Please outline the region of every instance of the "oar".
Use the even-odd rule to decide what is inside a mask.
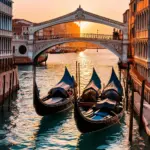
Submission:
[[[121,123],[117,115],[114,111],[110,111],[118,118],[118,122],[121,126]]]

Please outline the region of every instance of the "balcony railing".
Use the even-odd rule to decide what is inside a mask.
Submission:
[[[9,57],[14,55],[13,54],[12,50],[0,50],[0,56],[1,58],[5,57]]]
[[[29,40],[29,35],[13,35],[13,40]]]

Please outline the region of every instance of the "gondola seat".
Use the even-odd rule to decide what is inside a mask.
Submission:
[[[105,117],[110,114],[107,112],[96,112],[98,113],[94,113],[94,115],[103,116],[101,117]]]
[[[90,88],[91,89],[88,89],[85,91],[84,92],[82,95],[82,97],[81,101],[84,102],[96,102],[97,100],[97,93],[94,89]]]
[[[99,91],[99,88],[95,85],[93,81],[90,83],[89,84],[83,92],[82,97],[82,101],[87,102],[96,102],[98,98],[99,94],[98,95]]]
[[[109,99],[119,102],[121,101],[121,97],[117,91],[113,89],[111,89],[104,91],[101,95],[101,99],[103,100],[107,98],[108,99]]]
[[[96,108],[101,109],[115,109],[117,103],[116,102],[109,99],[106,99],[102,101],[98,103],[97,102]]]
[[[98,112],[93,114],[95,115],[90,119],[95,120],[102,120],[106,117],[110,117],[110,114],[107,112]]]
[[[70,88],[70,85],[69,85],[64,82],[62,82],[60,83],[50,90],[48,93],[51,97],[58,97],[67,98],[69,96],[67,92]]]

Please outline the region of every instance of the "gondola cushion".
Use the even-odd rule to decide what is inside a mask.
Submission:
[[[90,119],[95,120],[103,120],[104,117],[97,115],[94,116]]]
[[[121,101],[121,97],[118,92],[113,89],[110,89],[105,91],[101,94],[101,98],[104,99],[108,98],[109,99],[119,102]]]
[[[114,109],[115,108],[117,103],[116,102],[109,99],[106,99],[97,104],[96,108],[102,109],[103,107],[103,109],[105,108],[108,109],[106,108],[110,109]]]
[[[96,102],[97,100],[97,92],[93,89],[91,88],[83,92],[82,97],[82,101],[85,102]]]
[[[110,114],[107,112],[96,112],[98,113],[94,113],[94,115],[103,116],[101,117],[105,117]]]
[[[70,89],[70,85],[67,84],[63,82],[60,83],[53,88],[47,93],[50,95],[52,96],[50,97],[58,97],[67,98],[68,97],[68,93],[66,92]]]

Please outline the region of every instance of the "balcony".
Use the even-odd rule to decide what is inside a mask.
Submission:
[[[0,59],[8,58],[12,58],[13,56],[13,54],[11,50],[0,50]]]
[[[11,39],[12,35],[12,32],[10,31],[4,30],[0,30],[0,36],[10,37]]]
[[[136,56],[134,56],[134,62],[136,62],[136,63],[141,65],[145,67],[145,68],[149,68],[150,66],[150,61],[149,63],[147,59]]]
[[[4,13],[10,15],[8,16],[12,16],[12,8],[6,5],[1,2],[0,3],[0,11]]]

